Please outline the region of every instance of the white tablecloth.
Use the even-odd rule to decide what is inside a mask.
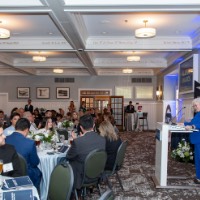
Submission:
[[[23,190],[32,189],[33,193],[33,196],[37,198],[37,200],[40,200],[37,190],[35,187],[36,186],[32,186],[28,187],[20,187],[16,189],[19,190]],[[3,191],[0,187],[0,200],[4,199],[2,197],[2,193]],[[10,177],[2,176],[2,178],[3,180],[11,178],[12,178],[14,177]],[[8,190],[11,191],[15,191],[13,190]]]
[[[40,196],[41,200],[46,200],[47,198],[48,191],[50,179],[51,173],[52,172],[54,168],[58,163],[61,158],[66,157],[66,152],[64,153],[58,153],[60,154],[55,153],[52,155],[48,155],[47,152],[51,152],[54,150],[44,150],[42,151],[38,151],[38,155],[40,159],[40,164],[38,166],[42,173],[42,179],[40,185]]]

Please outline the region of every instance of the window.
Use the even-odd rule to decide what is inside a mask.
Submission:
[[[115,87],[115,95],[118,96],[123,96],[124,98],[131,99],[133,95],[132,94],[133,88],[131,87]]]
[[[153,99],[153,86],[136,86],[135,89],[135,98],[138,99]]]

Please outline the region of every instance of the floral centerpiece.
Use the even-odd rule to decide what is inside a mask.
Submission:
[[[171,153],[172,158],[173,158],[179,161],[186,162],[193,161],[193,152],[191,148],[190,143],[186,142],[185,139],[182,139],[178,144],[178,145],[177,149],[174,149]]]
[[[65,128],[72,128],[74,124],[73,123],[72,121],[68,121],[66,120],[62,122],[62,127]]]
[[[28,137],[36,141],[43,141],[49,143],[51,143],[53,141],[57,142],[58,141],[58,137],[55,131],[53,130],[48,133],[39,133],[33,134],[35,133],[30,132]]]

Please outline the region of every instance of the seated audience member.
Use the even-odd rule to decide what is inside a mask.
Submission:
[[[11,135],[15,130],[15,126],[17,122],[20,118],[20,117],[19,113],[15,113],[17,112],[13,113],[10,117],[11,126],[10,126],[5,129],[4,130],[4,135],[7,136]]]
[[[65,119],[68,121],[71,121],[72,120],[72,116],[70,112],[67,112],[66,117],[65,115]]]
[[[63,109],[61,108],[59,108],[59,115],[60,113],[63,117],[65,113]]]
[[[103,123],[104,119],[104,118],[102,113],[98,113],[96,116],[95,123],[95,131],[99,133],[99,127],[102,121]]]
[[[24,112],[24,108],[20,108],[16,111],[20,114],[21,119],[22,118],[25,111]]]
[[[74,175],[74,188],[79,189],[80,189],[83,177],[84,163],[86,157],[92,150],[97,149],[104,149],[105,151],[105,138],[104,138],[97,133],[93,131],[94,124],[93,119],[91,115],[83,115],[80,119],[79,123],[83,134],[79,137],[73,140],[72,144],[66,156],[67,159],[71,165],[73,169]],[[73,135],[72,133],[73,137],[76,137]]]
[[[58,113],[56,116],[56,120],[57,128],[62,128],[63,116],[62,114]]]
[[[15,107],[11,110],[10,117],[14,112],[18,112],[18,108],[16,107]]]
[[[129,105],[126,107],[125,112],[128,113],[134,113],[135,111],[135,109],[133,105],[132,106],[132,101],[129,101]]]
[[[20,161],[17,153],[13,145],[5,144],[5,140],[6,136],[3,133],[3,128],[1,123],[0,125],[0,159],[3,160],[4,168],[3,172],[2,173],[3,176],[8,176],[15,177],[22,176],[22,172],[20,164]]]
[[[39,186],[41,179],[42,174],[38,167],[39,161],[40,163],[39,156],[38,158],[35,142],[32,140],[25,137],[28,135],[30,124],[29,120],[25,118],[22,118],[18,120],[15,127],[16,129],[16,131],[11,135],[6,138],[6,143],[9,144],[13,145],[18,153],[22,155],[25,159],[27,163],[28,169],[28,174],[36,188],[39,188]]]
[[[5,115],[3,110],[0,110],[0,122],[3,126],[3,129],[8,128],[6,127],[10,126],[9,118]]]
[[[109,113],[104,113],[103,117],[104,119],[104,121],[109,121],[113,126],[116,134],[120,133],[119,132],[119,131],[116,125],[115,124],[115,120],[113,116],[114,115],[112,115]]]
[[[40,123],[43,119],[43,118],[38,109],[37,107],[36,110],[35,108],[33,113],[35,116],[34,122],[36,125],[38,127]]]
[[[34,122],[34,118],[31,112],[30,111],[26,111],[25,113],[24,111],[23,118],[24,118],[28,119],[30,123],[30,130],[29,128],[30,131],[35,133],[38,129],[35,123]]]
[[[115,162],[117,151],[122,142],[120,138],[116,135],[113,125],[108,121],[103,121],[100,125],[99,127],[100,135],[104,137],[105,137],[106,141],[106,148],[107,156],[107,160],[105,168],[105,170],[112,170]]]
[[[44,119],[42,123],[41,122],[41,126],[40,129],[36,132],[38,133],[42,133],[46,135],[48,135],[52,130],[53,132],[53,123],[51,118],[47,118],[49,119]]]

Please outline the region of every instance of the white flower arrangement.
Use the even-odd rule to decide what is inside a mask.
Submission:
[[[178,145],[177,149],[174,149],[171,153],[172,158],[173,158],[179,161],[188,162],[193,160],[193,152],[190,146],[190,143],[186,142],[185,139],[182,139],[178,144]]]
[[[72,121],[66,121],[68,120],[62,122],[62,127],[67,128],[72,127],[74,125]]]
[[[35,133],[29,133],[29,138],[31,138],[36,141],[42,141],[50,143],[53,141],[58,142],[58,137],[55,131],[54,130],[48,133],[43,133],[45,132],[41,133],[33,134]]]

